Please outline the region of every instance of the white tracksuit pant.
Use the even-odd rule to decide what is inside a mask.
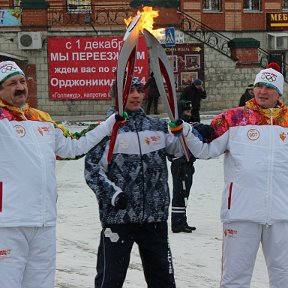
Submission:
[[[288,279],[288,222],[282,222],[267,226],[249,222],[235,222],[227,224],[223,223],[223,250],[221,288],[249,288],[258,250],[261,242],[263,253],[265,258],[268,271],[270,288],[282,288],[287,287]]]
[[[0,227],[0,288],[54,288],[56,261],[56,228],[54,227],[31,227],[27,228],[19,227]]]

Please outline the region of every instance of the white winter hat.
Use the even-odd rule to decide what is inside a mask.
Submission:
[[[283,95],[284,78],[282,74],[274,69],[273,68],[269,68],[267,69],[261,70],[256,76],[254,84],[254,86],[257,86],[257,84],[264,85],[271,87],[277,90],[277,92],[281,95]]]
[[[2,61],[4,62],[0,62],[0,84],[7,80],[8,78],[17,74],[21,74],[24,75],[24,73],[15,62],[11,61]]]

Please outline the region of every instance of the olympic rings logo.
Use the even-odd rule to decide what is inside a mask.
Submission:
[[[277,78],[277,76],[273,74],[267,73],[263,73],[261,77],[261,79],[266,80],[269,82],[275,82]]]
[[[7,65],[1,69],[1,72],[6,74],[17,70],[16,68],[11,65]]]

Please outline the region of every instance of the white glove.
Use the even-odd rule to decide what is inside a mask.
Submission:
[[[102,127],[106,129],[107,136],[110,136],[112,133],[113,127],[116,121],[115,114],[115,113],[113,114],[108,118],[104,121],[100,123],[102,124],[99,124],[104,126]]]

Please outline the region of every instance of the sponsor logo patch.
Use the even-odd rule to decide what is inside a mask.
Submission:
[[[19,137],[24,137],[26,135],[26,131],[24,127],[20,125],[15,125],[14,128],[16,132]]]
[[[225,229],[224,232],[225,237],[229,236],[228,237],[236,238],[237,232],[238,234],[237,230],[229,229]]]
[[[253,141],[257,140],[260,136],[260,132],[256,129],[250,129],[247,133],[248,139],[249,139]]]
[[[0,251],[0,260],[4,259],[5,258],[9,258],[9,256],[11,253],[11,249],[3,249],[1,250]]]
[[[153,136],[146,137],[145,139],[145,143],[148,145],[152,144],[153,145],[158,144],[161,139],[161,137],[159,135],[155,136],[151,135]]]
[[[42,127],[38,127],[38,131],[42,136],[46,135],[50,135],[52,134],[51,127],[49,126],[40,126]]]
[[[281,140],[284,142],[285,141],[287,137],[287,133],[283,132],[281,134],[280,132],[280,136],[279,134]]]
[[[125,149],[128,149],[129,146],[128,141],[122,139],[122,140],[119,141],[119,146]]]

